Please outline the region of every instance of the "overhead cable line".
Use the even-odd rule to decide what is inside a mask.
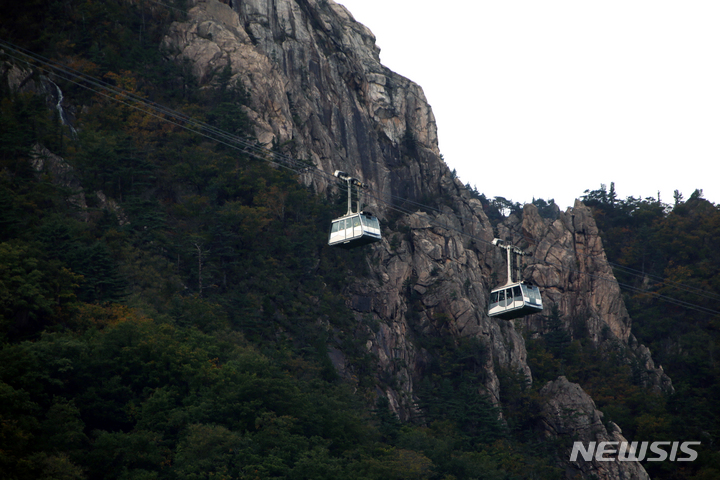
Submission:
[[[400,200],[403,204],[409,204],[422,209],[435,212],[441,214],[446,214],[442,210],[405,198],[400,197],[390,194],[389,197],[393,200]],[[412,215],[416,213],[411,211],[407,208],[392,204],[383,199],[379,191],[377,195],[365,194],[374,199],[379,203],[383,203],[389,208],[407,215]],[[475,237],[449,225],[445,225],[433,220],[429,220],[430,223],[437,227],[456,232],[462,235],[469,237],[475,241],[492,245],[492,242],[479,238]],[[307,165],[302,173],[309,173],[320,176],[327,181],[331,179],[329,174],[312,165],[308,170]],[[690,286],[682,285],[688,289],[698,291],[703,293],[694,293],[703,297],[715,300],[720,300],[720,296],[710,292],[706,292]],[[277,152],[272,152],[273,157],[287,163],[293,164],[298,162],[290,156]],[[232,141],[238,141],[237,137],[231,136],[220,130],[205,124],[202,129],[208,128],[217,133],[232,139]],[[257,152],[268,152],[269,150],[263,146],[253,142],[249,148]],[[150,2],[172,9],[183,12],[185,11],[176,7],[165,4],[155,0],[147,0]],[[561,266],[554,265],[540,259],[538,263],[545,263],[561,270],[569,270]],[[655,292],[643,291],[646,293],[662,297],[664,296]],[[185,117],[185,121],[200,123],[195,121],[189,117]],[[344,186],[341,182],[338,187],[344,191]],[[585,272],[576,271],[576,273],[591,275]],[[626,285],[627,288],[638,290],[637,288]],[[612,280],[620,284],[615,277],[611,277]],[[713,313],[720,314],[720,313],[709,309]],[[674,283],[676,282],[664,281],[666,283]],[[289,169],[298,172],[298,170],[291,168]],[[460,217],[461,222],[466,219]],[[616,266],[618,265],[608,262],[610,264]],[[173,111],[168,109],[169,113]],[[369,187],[367,190],[372,191]]]
[[[299,174],[308,173],[329,183],[334,183],[342,192],[347,188],[342,182],[337,182],[335,177],[311,164],[297,160],[280,152],[275,152],[260,144],[229,133],[177,111],[117,87],[65,65],[60,64],[40,55],[30,52],[23,48],[0,40],[0,46],[16,54],[12,55],[6,52],[9,56],[25,63],[29,63],[27,57],[40,64],[34,66],[45,72],[51,72],[63,79],[85,89],[174,125],[218,142],[226,146],[237,149],[253,157],[291,170]],[[407,199],[391,195],[393,197],[427,210],[443,213],[441,210]],[[377,196],[368,195],[391,208],[399,208]],[[402,213],[413,214],[410,210],[399,209]],[[112,94],[121,98],[114,98]]]
[[[720,300],[720,295],[714,293],[710,291],[679,282],[675,282],[650,273],[645,272],[612,262],[608,261],[608,264],[624,273],[638,277],[655,279],[658,283],[658,285],[665,285],[669,287],[687,291],[689,293],[714,300]]]
[[[625,283],[618,282],[618,284],[626,289],[642,294],[655,297],[673,304],[705,313],[707,313],[720,316],[720,311],[715,310],[693,303],[682,300],[652,291],[645,290]]]
[[[701,312],[720,316],[720,311],[715,310],[659,293],[642,289],[628,284],[619,282],[614,276],[609,276],[596,274],[562,266],[531,255],[530,257],[536,261],[536,264],[544,264],[555,268],[561,271],[571,272],[590,277],[598,280],[611,282],[627,290],[648,295],[682,307],[694,310]],[[428,223],[437,227],[456,232],[473,240],[493,245],[492,243],[480,238],[476,237],[450,225],[440,223],[433,219],[428,219]],[[411,215],[415,212],[389,204],[387,204],[389,208],[405,214]],[[386,203],[382,199],[378,198],[379,201]],[[712,297],[707,296],[706,298],[713,299]]]
[[[28,59],[38,64],[33,66],[47,73],[52,73],[63,79],[80,87],[147,114],[240,151],[258,159],[266,161],[291,170],[299,174],[306,173],[308,169],[314,169],[327,179],[334,179],[330,175],[305,162],[296,160],[291,157],[272,151],[257,143],[229,133],[174,110],[94,78],[70,67],[53,62],[48,59],[19,47],[0,40],[0,47],[6,49],[6,55],[24,63],[32,64]]]
[[[0,40],[0,47],[15,53],[4,53],[21,62],[31,65],[30,59],[40,65],[33,65],[44,72],[54,73],[63,79],[80,87],[179,127],[244,153],[252,157],[290,170],[300,175],[310,174],[336,185],[342,190],[343,186],[330,174],[309,163],[297,160],[283,153],[275,152],[260,144],[227,132],[162,105],[116,87],[65,65],[60,64],[13,44]],[[554,264],[545,260],[532,257],[540,264],[551,266],[561,271],[568,271],[612,282],[631,290],[655,296],[674,304],[706,313],[720,315],[720,312],[654,292],[647,291],[618,282],[616,278],[584,272]],[[427,222],[433,226],[457,233],[477,242],[492,245],[492,242],[475,236],[453,226],[441,223],[433,218],[428,218]],[[409,216],[417,214],[406,207],[391,203],[378,195],[366,194],[388,208]],[[394,199],[398,199],[413,206],[442,214],[446,214],[441,210],[406,198],[390,195]]]

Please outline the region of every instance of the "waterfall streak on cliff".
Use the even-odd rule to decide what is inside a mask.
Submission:
[[[52,81],[53,80],[48,79],[48,82],[54,86],[56,90],[57,98],[57,102],[55,107],[58,113],[61,124],[69,128],[74,138],[78,137],[76,131],[67,119],[67,115],[62,105],[64,98],[63,93],[59,86]]]
[[[80,87],[147,114],[245,153],[255,158],[293,171],[298,174],[309,173],[333,179],[334,177],[314,166],[277,152],[273,152],[258,143],[226,132],[194,119],[181,113],[115,87],[71,68],[54,64],[40,56],[26,51],[21,51],[0,40],[0,46],[17,54],[5,53],[10,57],[22,62],[27,62],[27,57],[40,64],[37,68],[47,73],[53,73],[70,82]],[[128,101],[118,99],[110,94],[116,95]],[[168,116],[178,121],[173,121]]]

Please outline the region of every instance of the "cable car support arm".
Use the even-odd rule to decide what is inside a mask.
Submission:
[[[362,209],[362,205],[360,197],[360,192],[359,188],[367,188],[367,184],[364,183],[346,173],[339,170],[335,170],[334,175],[336,177],[347,182],[348,188],[348,210],[346,215],[350,215],[356,212],[352,212],[352,185],[358,186],[358,196],[357,213],[361,213]]]
[[[529,254],[525,252],[518,247],[509,244],[500,239],[496,238],[491,242],[496,246],[506,250],[507,254],[507,285],[521,281],[520,280],[520,269],[517,257],[520,256],[528,256]]]

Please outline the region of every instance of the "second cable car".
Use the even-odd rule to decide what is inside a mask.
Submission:
[[[366,186],[361,182],[341,171],[335,171],[334,175],[348,183],[348,212],[343,216],[333,220],[329,236],[328,244],[332,246],[337,246],[348,249],[379,241],[381,240],[381,236],[380,225],[377,217],[368,212],[363,212],[359,192],[358,197],[357,213],[352,211],[352,185],[356,185],[358,188]]]
[[[543,308],[541,295],[538,286],[526,284],[519,280],[513,282],[513,272],[517,270],[519,278],[519,269],[517,265],[517,255],[526,255],[523,251],[514,246],[506,244],[498,239],[494,239],[493,244],[507,250],[508,280],[506,284],[491,291],[488,313],[489,316],[509,320],[541,312]]]

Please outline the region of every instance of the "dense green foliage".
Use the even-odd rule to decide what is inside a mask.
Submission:
[[[623,427],[629,427],[630,436],[637,440],[694,440],[703,442],[699,461],[679,470],[663,464],[646,466],[653,478],[717,478],[720,474],[720,456],[715,452],[720,433],[720,405],[716,400],[720,392],[720,370],[716,357],[720,342],[720,307],[720,207],[702,198],[702,192],[696,189],[685,202],[681,193],[676,190],[673,205],[664,204],[655,198],[618,200],[612,183],[609,190],[603,185],[600,189],[586,192],[584,203],[591,207],[601,233],[608,258],[624,291],[624,298],[633,322],[633,332],[641,343],[649,347],[655,359],[672,379],[675,393],[666,399],[640,400],[633,403],[647,402],[644,410],[631,415],[632,407],[619,405],[608,407],[613,415],[625,416]],[[642,369],[635,369],[634,375],[643,375]]]

